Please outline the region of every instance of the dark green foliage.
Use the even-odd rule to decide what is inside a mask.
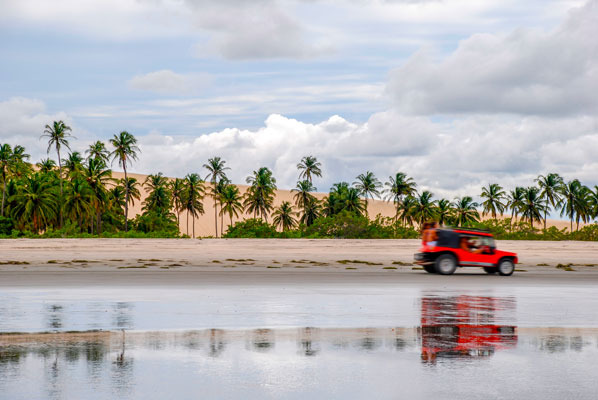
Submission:
[[[6,217],[0,216],[0,235],[10,235],[14,227],[14,223],[12,219]]]
[[[136,217],[133,221],[133,229],[143,233],[158,232],[163,232],[168,234],[168,236],[177,236],[178,232],[178,224],[175,215],[171,213],[162,213],[151,211],[136,216]]]
[[[260,219],[254,218],[238,222],[231,226],[223,236],[225,238],[273,238],[280,237],[280,233],[271,225]]]

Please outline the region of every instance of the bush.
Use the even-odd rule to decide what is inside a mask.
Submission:
[[[309,227],[305,228],[304,235],[311,238],[334,238],[357,239],[380,239],[403,238],[415,238],[419,237],[419,233],[412,228],[408,227],[404,227],[390,218],[381,217],[379,214],[373,222],[367,218],[345,210],[339,213],[329,217],[320,217]]]
[[[14,222],[11,218],[0,216],[0,235],[11,235],[12,231],[14,228]]]
[[[228,228],[226,233],[222,236],[225,238],[271,238],[282,237],[281,233],[277,232],[276,228],[260,219],[254,218],[236,222],[233,226]]]
[[[164,214],[152,212],[147,212],[140,215],[137,215],[133,221],[133,230],[145,233],[149,233],[158,232],[167,233],[171,236],[178,236],[179,231],[176,218],[171,214]]]

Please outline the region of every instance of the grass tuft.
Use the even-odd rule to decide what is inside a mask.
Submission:
[[[7,261],[0,261],[0,265],[26,265],[30,264],[30,263],[26,261],[22,261],[11,260]]]
[[[563,264],[560,263],[556,265],[557,270],[558,269],[561,269],[567,271],[575,271],[572,267],[573,263]]]
[[[116,268],[118,269],[141,269],[146,268],[148,267],[144,265],[142,266],[122,266]]]
[[[399,261],[393,261],[392,263],[393,265],[408,266],[412,265],[412,263],[410,263]]]
[[[385,266],[387,267],[383,267],[382,269],[389,270],[395,270],[398,268],[390,266]]]
[[[383,263],[378,263],[360,260],[338,260],[337,262],[344,265],[347,264],[351,263],[356,264],[375,265],[383,265]]]
[[[424,268],[422,267],[412,267],[412,270],[424,270]]]
[[[537,266],[549,266],[549,264],[545,263],[541,263],[537,264]]]
[[[347,267],[344,269],[349,270],[357,270],[357,268],[355,267]]]
[[[269,266],[265,267],[268,268],[275,269],[273,268],[277,269],[279,269],[282,267],[278,266]]]

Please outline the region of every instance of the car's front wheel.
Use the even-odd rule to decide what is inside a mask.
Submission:
[[[515,267],[514,262],[510,259],[501,259],[498,264],[497,268],[498,272],[501,276],[509,276],[513,274]]]
[[[424,265],[423,267],[426,272],[431,273],[436,273],[435,266],[433,265]]]
[[[435,272],[444,275],[450,275],[454,273],[457,267],[456,259],[453,255],[449,254],[442,254],[436,259],[435,266]]]

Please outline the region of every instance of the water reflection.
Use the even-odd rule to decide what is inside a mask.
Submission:
[[[424,296],[421,300],[421,325],[419,330],[421,337],[421,358],[424,363],[434,363],[439,359],[447,358],[454,359],[466,359],[483,358],[491,356],[499,349],[514,348],[517,343],[516,326],[499,324],[498,313],[502,315],[502,320],[505,316],[513,316],[515,311],[515,300],[511,298],[476,296],[463,296],[446,297],[432,296]]]
[[[46,327],[50,330],[60,330],[63,326],[63,306],[56,304],[52,304],[46,307],[46,314],[47,320]]]

